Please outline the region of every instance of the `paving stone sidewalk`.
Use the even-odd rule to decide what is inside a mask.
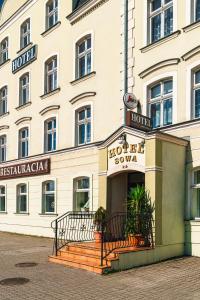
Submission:
[[[48,239],[4,233],[0,232],[0,281],[9,278],[23,277],[30,280],[24,284],[7,286],[0,284],[0,300],[80,300],[105,300],[116,300],[120,299],[127,300],[147,299],[178,300],[191,299],[200,300],[200,258],[192,257],[185,257],[164,262],[149,266],[134,269],[118,273],[102,276],[87,272],[87,271],[70,268],[64,266],[48,263],[47,257],[52,251],[52,240]],[[15,265],[21,263],[35,263],[36,265],[21,267]]]

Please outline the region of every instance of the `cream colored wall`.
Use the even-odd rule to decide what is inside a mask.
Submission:
[[[0,40],[7,36],[9,37],[9,54],[10,62],[0,68],[0,87],[8,84],[8,109],[10,114],[0,119],[0,126],[9,124],[10,128],[5,132],[1,132],[7,134],[8,138],[8,160],[17,159],[17,152],[18,126],[15,125],[15,121],[25,116],[32,117],[30,124],[31,133],[30,150],[30,155],[34,155],[43,152],[43,123],[45,119],[54,115],[58,116],[58,149],[74,146],[74,113],[75,109],[88,103],[92,105],[93,115],[93,136],[92,141],[99,141],[104,139],[120,126],[122,122],[121,116],[122,100],[120,97],[120,41],[120,1],[110,0],[93,11],[74,25],[70,24],[66,17],[71,11],[71,1],[59,0],[59,18],[61,25],[44,37],[40,35],[45,29],[45,0],[37,0],[33,6],[25,12],[8,28],[0,30]],[[75,79],[73,74],[74,66],[75,41],[83,36],[88,32],[92,32],[93,46],[93,69],[96,73],[96,75],[75,85],[71,85],[71,81]],[[37,60],[15,74],[11,73],[11,61],[17,57],[17,52],[20,47],[20,26],[29,16],[31,20],[31,41],[38,46],[38,56]],[[44,61],[55,54],[58,54],[58,84],[61,89],[59,93],[43,99],[39,97],[44,94]],[[19,105],[18,92],[19,76],[30,70],[31,85],[30,83],[31,106],[18,110],[14,109]],[[85,92],[96,92],[96,96],[85,98],[73,104],[69,102],[73,97]],[[60,105],[60,110],[50,112],[42,116],[38,113],[43,109],[54,104]],[[8,0],[9,4],[5,4],[5,11],[2,12],[3,15],[10,10],[10,4],[13,0]]]

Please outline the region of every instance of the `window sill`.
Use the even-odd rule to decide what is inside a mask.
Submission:
[[[5,117],[9,115],[9,112],[5,113],[1,115],[0,114],[0,119]]]
[[[45,217],[45,216],[48,217],[54,217],[59,215],[55,213],[41,213],[38,215]]]
[[[4,211],[0,211],[0,215],[5,214],[9,214],[5,211],[4,213]]]
[[[159,46],[164,43],[172,39],[177,37],[180,33],[181,35],[181,31],[179,30],[176,31],[169,35],[160,39],[159,40],[148,45],[140,49],[141,52],[144,53],[158,46]]]
[[[7,60],[0,64],[0,68],[1,68],[7,64],[11,61],[11,59],[7,59]]]
[[[182,28],[183,32],[187,32],[192,30],[200,26],[200,20],[195,22],[194,22]]]
[[[96,72],[94,71],[88,74],[83,76],[84,77],[78,78],[70,82],[71,85],[75,85],[92,77],[96,75]]]
[[[21,105],[15,108],[16,110],[20,110],[29,106],[33,103],[32,102],[28,102],[26,103]]]
[[[46,36],[61,25],[61,22],[59,21],[51,27],[46,30],[42,33],[41,32],[41,36],[45,37]]]
[[[26,212],[22,213],[13,213],[16,215],[21,215],[19,216],[23,215],[26,216],[31,214],[29,213],[24,213]]]
[[[53,95],[59,92],[60,92],[61,88],[59,87],[54,90],[46,93],[40,96],[41,99],[44,99]]]
[[[21,54],[26,51],[30,48],[32,47],[33,43],[31,42],[28,44],[27,45],[16,52],[17,54]]]

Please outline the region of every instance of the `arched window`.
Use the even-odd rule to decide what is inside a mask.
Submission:
[[[0,64],[2,64],[8,60],[8,37],[5,38],[5,40],[4,38],[0,44]]]
[[[149,12],[148,33],[149,31],[149,42],[152,43],[172,33],[173,31],[173,0],[148,0]]]
[[[76,121],[76,130],[75,128],[76,134],[76,145],[81,145],[86,144],[91,142],[91,106],[86,106],[79,109],[75,112],[76,116],[75,115]]]
[[[6,135],[2,135],[1,137],[0,135],[0,162],[5,162],[6,160]]]
[[[173,98],[173,81],[170,77],[169,79],[165,79],[158,82],[153,85],[152,84],[149,88],[148,95],[149,93],[148,102],[148,106],[149,116],[151,117],[152,123],[153,128],[155,128],[172,124],[172,120]]]
[[[89,211],[90,205],[90,182],[89,177],[80,177],[74,179],[74,210],[77,211]]]
[[[45,66],[45,93],[48,93],[56,89],[57,87],[57,56],[54,56],[52,57],[46,61]]]
[[[29,73],[25,73],[27,74],[23,74],[20,78],[19,83],[19,106],[24,105],[29,102]]]
[[[0,115],[5,115],[3,114],[7,113],[7,86],[3,86],[5,87],[1,88],[0,93]]]
[[[6,210],[6,195],[5,186],[1,185],[0,188],[0,212],[5,212]]]
[[[192,117],[195,118],[199,118],[200,116],[200,70],[196,70],[198,71],[194,71],[192,74],[193,79],[192,80],[193,91],[192,102]]]
[[[23,158],[28,156],[29,154],[29,131],[28,127],[24,128],[23,128],[19,130],[19,158]]]
[[[20,28],[20,45],[21,49],[26,47],[30,42],[30,19],[26,19],[28,20],[24,21]]]
[[[27,184],[21,183],[23,184],[18,184],[17,187],[17,210],[16,208],[17,213],[27,213],[28,211],[28,197],[27,188]]]
[[[53,118],[46,120],[44,124],[44,151],[47,152],[55,151],[56,149],[56,118]]]
[[[48,29],[55,25],[58,21],[58,0],[49,0],[46,4],[46,29]]]
[[[42,212],[43,214],[48,213],[55,213],[55,182],[53,180],[49,180],[42,183]]]
[[[76,78],[80,78],[90,73],[91,73],[91,35],[88,35],[83,38],[79,40],[76,44]]]

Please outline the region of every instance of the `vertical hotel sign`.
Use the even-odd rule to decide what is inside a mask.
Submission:
[[[16,73],[17,72],[26,66],[31,63],[35,60],[36,60],[37,56],[37,45],[34,45],[25,52],[16,58],[12,61],[12,73]]]

